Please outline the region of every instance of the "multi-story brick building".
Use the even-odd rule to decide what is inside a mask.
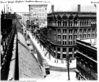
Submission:
[[[89,43],[87,43],[88,41],[86,43],[86,40],[82,41],[81,40],[77,40],[77,54],[76,52],[75,56],[77,59],[76,67],[77,66],[76,76],[78,80],[97,80],[97,48]]]
[[[65,59],[67,55],[68,53],[71,59],[75,58],[74,57],[74,54],[76,49],[75,47],[76,43],[76,39],[79,38],[81,40],[87,39],[91,39],[96,37],[96,29],[97,31],[96,24],[96,13],[94,12],[81,12],[80,10],[80,6],[78,6],[78,11],[72,12],[55,12],[49,13],[47,18],[48,20],[48,25],[46,30],[44,30],[48,32],[46,33],[47,37],[47,42],[48,45],[46,46],[50,45],[50,51],[53,56],[59,59]],[[41,37],[43,37],[42,39],[44,39],[44,34],[43,33]],[[53,6],[52,11],[54,11],[53,8],[54,8]],[[45,42],[46,40],[46,39],[44,40]]]
[[[29,19],[31,22],[32,20],[34,24],[37,24],[38,23],[40,28],[41,27],[44,25],[47,26],[47,4],[46,3],[44,4],[35,4],[29,5],[29,16],[30,14]]]

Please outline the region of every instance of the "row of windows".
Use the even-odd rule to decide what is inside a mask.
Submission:
[[[96,18],[90,19],[88,18],[84,19],[80,19],[76,17],[76,20],[75,18],[71,20],[72,19],[68,19],[70,18],[66,16],[66,18],[63,17],[65,16],[60,17],[62,16],[58,16],[52,17],[51,16],[47,18],[49,21],[50,22],[59,22],[57,21],[66,22],[70,22],[70,21],[75,23],[76,22],[82,22],[87,23],[96,22]]]
[[[65,35],[63,35],[63,39],[66,39],[68,37]]]
[[[77,37],[82,38],[80,39],[92,38],[96,37],[96,34],[80,34],[79,36],[75,35],[71,36],[73,35],[66,36],[68,35],[63,35],[63,40],[61,41],[62,38],[61,35],[58,35],[57,43],[63,45],[71,45],[75,44],[75,41]],[[68,36],[68,41],[67,39]]]
[[[58,22],[48,22],[52,25],[57,26],[71,26],[69,27],[76,26],[91,26],[91,24],[96,24],[96,22],[84,21],[76,22],[78,21],[73,22],[75,21],[62,21],[64,22],[60,21],[56,21]]]
[[[70,41],[66,42],[68,41],[63,41],[63,45],[74,45],[75,43],[75,41]]]
[[[78,26],[78,23],[76,22],[68,21],[70,22],[65,21],[61,22],[63,21],[51,22],[53,21],[49,22],[48,21],[48,25],[59,26],[64,26],[62,27],[71,26],[71,27],[74,26]]]
[[[76,42],[74,41],[57,41],[58,44],[63,45],[75,45]]]
[[[95,32],[95,28],[91,29],[80,29],[80,32],[86,33],[85,32],[87,33],[88,32]]]
[[[62,54],[62,55],[58,53],[56,55],[54,52],[54,57],[56,57],[58,59],[62,58],[66,58],[68,56],[66,54]],[[69,57],[72,57],[72,54],[69,54]]]
[[[62,35],[64,36],[58,35],[58,40],[61,40],[63,37],[63,40],[67,40],[67,36],[68,38],[68,40],[73,40],[74,38],[74,40],[79,36],[75,35]],[[80,32],[80,36],[79,34],[80,38],[85,38],[96,37],[96,33],[88,34],[90,33],[86,34],[81,34]]]
[[[69,33],[74,33],[72,32],[77,33],[77,29],[69,29]],[[59,33],[62,33],[61,30],[62,29],[57,29],[58,34]],[[63,33],[68,33],[67,32],[67,29],[63,29]]]
[[[80,38],[87,38],[96,37],[96,34],[82,34],[81,33]]]
[[[77,35],[67,35],[69,36],[65,35],[61,36],[62,35],[58,35],[58,39],[62,39],[63,36],[63,40],[66,40],[68,36],[69,41],[70,40],[78,38],[77,37]]]
[[[79,31],[82,33],[86,33],[89,32],[87,33],[91,32],[95,32],[97,30],[94,28],[92,29],[80,29]],[[69,35],[71,33],[75,33],[73,34],[77,33],[78,30],[76,29],[70,29],[68,30],[69,32],[68,31]],[[59,33],[67,33],[67,30],[68,29],[63,29],[63,32],[62,31],[61,29],[57,29],[58,34]]]
[[[57,50],[57,51],[61,51],[62,48],[62,53],[63,52],[66,52],[67,50],[67,48],[63,48],[58,47]],[[73,48],[68,48],[70,53],[71,52],[73,51]]]

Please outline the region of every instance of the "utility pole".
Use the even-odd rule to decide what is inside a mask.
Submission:
[[[70,76],[69,67],[69,60],[67,60],[67,64],[68,72],[68,80],[70,80]]]
[[[69,54],[67,50],[67,55],[66,59],[67,65],[68,76],[68,80],[70,80],[70,76],[69,65]]]
[[[67,64],[68,76],[68,80],[70,80],[70,76],[69,65],[69,55],[67,58]]]

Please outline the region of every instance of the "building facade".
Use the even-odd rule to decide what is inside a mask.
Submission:
[[[46,41],[47,47],[49,44],[48,51],[49,49],[51,53],[55,58],[60,59],[65,59],[68,54],[71,59],[74,59],[74,55],[76,50],[75,46],[76,44],[76,39],[79,38],[80,40],[91,39],[96,37],[97,32],[96,29],[97,31],[96,24],[96,13],[94,12],[80,12],[80,10],[78,7],[78,11],[74,12],[53,12],[48,14],[47,19],[48,21],[47,30],[43,30],[41,35],[42,41],[43,39],[45,43]],[[44,34],[45,32],[46,34],[46,35]]]
[[[77,40],[77,53],[75,54],[77,61],[76,65],[77,67],[76,76],[78,80],[97,80],[97,48],[92,46],[90,43],[86,43],[85,41]]]
[[[79,38],[81,40],[87,39],[91,39],[96,37],[96,13],[94,12],[51,12],[53,13],[49,13],[48,16],[48,28],[47,26],[48,31],[47,35],[49,42],[50,40],[51,47],[52,52],[56,58],[62,59],[66,58],[66,54],[70,54],[68,55],[72,58],[74,58],[74,54],[76,49],[75,47],[76,43],[76,39]]]
[[[35,24],[38,23],[40,28],[41,27],[44,25],[47,26],[47,4],[31,4],[33,5],[29,5],[29,11],[30,17],[29,15],[29,20],[34,22]]]

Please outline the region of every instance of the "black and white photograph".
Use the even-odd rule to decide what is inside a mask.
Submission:
[[[30,82],[57,82],[76,81],[97,81],[98,79],[98,43],[98,23],[98,9],[99,1],[97,0],[0,0],[0,81],[20,81],[25,82],[23,81]]]

